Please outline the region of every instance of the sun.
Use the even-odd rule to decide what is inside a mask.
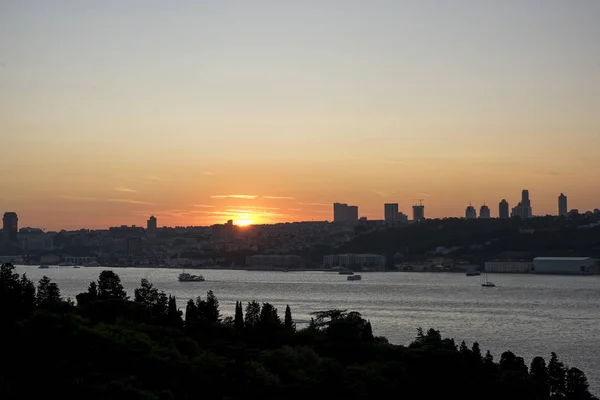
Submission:
[[[253,224],[253,220],[249,219],[239,219],[235,221],[235,224],[239,226],[248,226]]]

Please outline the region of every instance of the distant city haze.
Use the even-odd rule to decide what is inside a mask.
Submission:
[[[398,203],[398,211],[412,216],[412,206],[423,199],[426,218],[465,216],[465,207],[489,205],[492,217],[498,217],[498,203],[505,198],[512,210],[521,199],[521,190],[528,189],[534,215],[557,214],[560,192],[568,196],[568,209],[591,210],[598,207],[600,196],[600,46],[599,0],[427,1],[202,1],[106,0],[101,2],[10,0],[0,2],[0,213],[16,211],[20,225],[50,229],[101,228],[123,224],[144,226],[150,214],[156,216],[159,225],[208,225],[232,219],[240,224],[333,219],[333,202],[359,206],[359,218],[384,219],[384,203]]]

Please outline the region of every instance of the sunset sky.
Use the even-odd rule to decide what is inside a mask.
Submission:
[[[397,202],[406,214],[417,199],[424,199],[427,217],[462,216],[469,202],[478,207],[486,201],[495,217],[502,197],[515,206],[523,188],[530,191],[534,214],[557,214],[557,197],[562,191],[569,197],[569,207],[583,211],[600,207],[600,0],[444,0],[194,1],[114,0],[92,1],[4,0],[0,4],[0,211],[18,212],[20,225],[50,229],[99,228],[124,224],[143,225],[150,214],[157,216],[159,225],[205,225],[232,219],[263,223],[306,220],[331,220],[333,201],[359,205],[359,215],[382,220],[384,202]]]

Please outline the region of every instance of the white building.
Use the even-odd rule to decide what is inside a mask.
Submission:
[[[534,266],[534,262],[520,261],[503,261],[496,260],[492,261],[485,262],[485,271],[492,273],[528,273],[533,271]]]
[[[534,259],[534,273],[539,274],[588,274],[593,273],[595,265],[595,261],[589,257],[538,257]]]

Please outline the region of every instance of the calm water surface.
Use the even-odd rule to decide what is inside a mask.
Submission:
[[[534,356],[541,355],[548,361],[551,351],[555,351],[563,362],[581,369],[586,373],[593,393],[600,394],[600,276],[565,276],[497,274],[489,277],[497,284],[496,288],[482,288],[479,277],[467,277],[463,274],[443,273],[362,273],[362,281],[348,282],[345,276],[324,272],[268,272],[221,270],[201,270],[207,282],[177,282],[179,270],[165,269],[114,269],[120,276],[130,297],[142,278],[148,278],[156,287],[177,296],[178,304],[183,310],[188,299],[200,295],[205,296],[207,290],[213,290],[220,301],[222,314],[233,315],[236,300],[270,302],[283,314],[286,304],[290,305],[294,318],[300,322],[308,320],[311,312],[335,308],[342,308],[359,312],[372,323],[374,334],[387,337],[394,344],[408,344],[414,339],[417,327],[440,329],[443,336],[453,338],[459,343],[464,339],[469,345],[474,341],[478,341],[483,351],[489,349],[497,360],[503,351],[510,350],[523,357],[528,364]],[[59,284],[63,296],[73,298],[95,280],[103,268],[84,268],[56,267],[48,269],[21,266],[16,269],[36,281],[45,274]]]

